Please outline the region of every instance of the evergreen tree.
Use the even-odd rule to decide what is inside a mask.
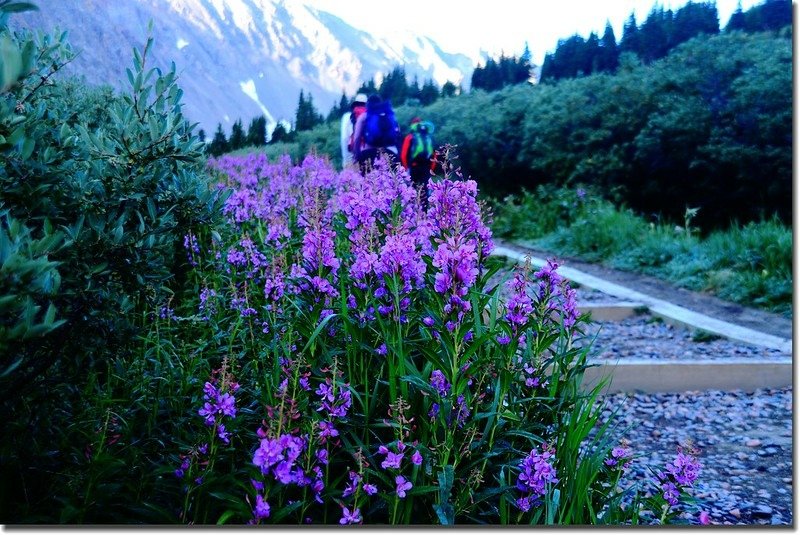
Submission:
[[[369,95],[378,94],[378,90],[375,83],[373,79],[370,79],[369,81],[362,84],[357,91],[357,93],[363,93],[369,96]]]
[[[274,144],[282,142],[289,142],[293,137],[291,133],[287,131],[286,127],[284,126],[283,122],[279,121],[274,128],[269,140],[268,144]]]
[[[447,98],[455,96],[461,93],[460,87],[457,87],[453,82],[447,81],[442,87],[441,91],[441,95],[443,98]]]
[[[317,124],[321,124],[324,120],[323,116],[315,109],[313,102],[313,96],[309,94],[307,100],[302,89],[301,90],[295,120],[295,130],[298,131],[312,130]]]
[[[206,139],[206,134],[204,130],[205,129],[200,128],[198,132],[198,137],[201,142],[205,143]]]
[[[340,99],[338,104],[335,103],[329,112],[325,122],[334,122],[339,121],[344,113],[350,110],[350,101],[343,92]]]
[[[728,32],[740,30],[746,30],[746,21],[745,16],[742,10],[741,0],[739,0],[736,11],[732,14],[727,25],[726,24],[725,31]]]
[[[266,145],[266,118],[262,115],[251,120],[246,137],[246,144],[250,146],[260,147]]]
[[[392,71],[383,79],[378,92],[383,100],[389,100],[398,105],[403,104],[409,96],[409,91],[404,68],[398,66],[392,69]]]
[[[419,97],[420,103],[424,106],[432,104],[438,99],[439,95],[439,89],[437,85],[430,79],[425,81],[422,87],[419,92]]]
[[[641,53],[640,45],[639,31],[633,11],[623,26],[623,34],[620,43],[620,53],[625,52],[631,52],[638,55]]]
[[[221,124],[218,123],[218,127],[211,142],[208,147],[208,151],[212,156],[217,157],[229,151],[229,145]]]
[[[246,143],[246,139],[241,119],[237,119],[237,121],[233,123],[231,135],[229,141],[229,150],[234,151],[244,147]]]
[[[603,35],[600,41],[599,46],[597,68],[598,72],[615,72],[619,63],[619,51],[617,47],[616,38],[612,26],[608,20]]]
[[[690,39],[700,34],[715,34],[719,33],[719,21],[718,12],[715,4],[711,2],[697,3],[689,1],[685,6],[677,11],[675,15],[671,45],[673,47]]]
[[[646,65],[667,55],[671,45],[671,37],[672,31],[673,15],[671,10],[664,10],[662,6],[656,5],[653,8],[639,30],[639,47],[638,54]]]

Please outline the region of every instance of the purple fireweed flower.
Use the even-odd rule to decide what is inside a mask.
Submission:
[[[450,391],[451,386],[445,377],[441,370],[434,370],[431,375],[430,381],[430,385],[435,389],[440,396],[444,397],[448,395]]]
[[[328,451],[325,449],[318,449],[315,454],[316,458],[319,463],[323,465],[327,465],[328,463]]]
[[[527,322],[534,309],[532,300],[527,292],[528,285],[526,277],[526,273],[524,269],[518,269],[515,273],[514,277],[506,283],[506,287],[510,290],[511,294],[507,302],[507,311],[504,318],[510,323],[513,331],[515,332]]]
[[[351,471],[349,472],[350,481],[343,491],[343,497],[346,497],[350,495],[355,493],[362,478],[358,473]]]
[[[357,524],[361,522],[362,518],[360,514],[360,510],[357,508],[353,509],[352,514],[347,507],[343,506],[343,515],[339,522],[341,525],[350,524]]]
[[[425,326],[430,327],[434,326],[435,322],[435,321],[432,317],[428,316],[426,316],[422,321]]]
[[[673,507],[677,505],[679,501],[680,492],[674,483],[667,481],[662,483],[661,487],[662,495],[669,505]]]
[[[229,436],[230,438],[230,433],[226,431],[225,424],[219,423],[217,427],[217,435],[220,439],[226,445],[230,443]]]
[[[608,466],[613,467],[618,467],[623,470],[627,470],[631,463],[631,458],[632,454],[630,448],[619,446],[612,449],[610,457],[603,462]]]
[[[321,439],[321,443],[325,443],[325,439],[334,437],[339,436],[339,432],[335,428],[331,422],[325,421],[321,421],[319,425],[319,438]]]
[[[709,525],[710,523],[710,516],[708,512],[704,510],[699,513],[698,519],[700,524],[703,525]]]
[[[217,296],[215,290],[207,288],[203,288],[200,293],[199,312],[200,315],[203,320],[209,320],[211,315],[213,315],[216,309],[213,299]]]
[[[527,496],[516,499],[516,505],[520,510],[524,512],[528,512],[534,504],[535,500],[533,500],[531,496]]]
[[[411,489],[414,485],[404,477],[402,475],[398,475],[395,479],[396,485],[396,490],[398,497],[402,499],[406,497],[406,491]]]
[[[423,460],[423,458],[420,452],[419,451],[415,451],[411,458],[411,460],[413,464],[418,466],[422,464]]]
[[[501,334],[503,335],[499,335],[496,339],[499,344],[505,346],[503,345],[507,345],[511,342],[511,338],[510,336],[506,334]]]
[[[364,484],[363,487],[364,492],[368,495],[371,496],[377,493],[378,491],[377,487],[375,485],[371,484]]]
[[[210,382],[204,383],[204,404],[202,408],[198,410],[198,414],[204,417],[206,426],[212,426],[216,423],[218,419],[227,416],[232,418],[236,416],[235,398],[229,393],[222,393]],[[221,430],[218,435],[224,440],[228,438],[224,430],[224,426],[220,422],[219,426]]]
[[[379,347],[375,349],[375,353],[379,355],[384,356],[386,355],[388,351],[387,347],[385,343],[382,343]]]
[[[440,405],[436,402],[432,403],[431,408],[428,414],[428,416],[432,419],[436,418],[438,416],[440,409]]]
[[[667,473],[671,475],[677,484],[683,487],[691,487],[698,476],[701,468],[700,464],[695,457],[685,454],[679,446],[677,455],[673,462],[666,465]]]
[[[256,505],[254,509],[254,515],[257,520],[269,518],[270,514],[270,506],[266,500],[258,493],[256,496]]]
[[[459,395],[456,402],[456,407],[457,411],[456,416],[456,420],[459,427],[463,426],[470,414],[470,412],[467,406],[466,400],[464,395]]]
[[[553,456],[552,451],[546,450],[540,454],[535,448],[530,453],[520,464],[520,471],[516,485],[517,489],[524,493],[534,501],[528,505],[534,505],[538,502],[540,498],[546,494],[548,484],[555,484],[559,481],[556,477],[556,471],[550,460]]]
[[[381,463],[381,467],[384,469],[394,468],[399,469],[402,460],[404,456],[404,453],[394,453],[390,451],[387,451],[385,460]]]

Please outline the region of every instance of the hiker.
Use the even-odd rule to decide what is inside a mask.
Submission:
[[[361,114],[355,122],[354,133],[353,154],[360,167],[363,176],[370,169],[381,151],[389,158],[390,165],[396,165],[398,156],[398,143],[400,131],[390,101],[383,101],[379,95],[370,95],[367,100],[366,113]]]
[[[428,121],[423,121],[418,117],[414,117],[410,123],[410,132],[405,136],[400,154],[401,163],[409,172],[413,184],[420,188],[425,188],[435,165],[435,152],[433,146],[433,139],[434,125]]]
[[[340,139],[342,159],[342,168],[346,167],[354,163],[353,150],[353,141],[354,125],[357,119],[366,109],[367,98],[365,94],[358,93],[351,104],[351,110],[343,114],[341,121],[341,130]]]

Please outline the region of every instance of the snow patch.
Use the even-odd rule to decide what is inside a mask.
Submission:
[[[268,131],[271,131],[277,123],[273,116],[261,102],[258,96],[254,80],[250,78],[249,80],[240,82],[240,87],[243,92],[257,104],[263,113],[267,120],[267,125]]]
[[[188,45],[190,45],[188,41],[182,38],[178,38],[176,45],[179,50],[181,50]]]

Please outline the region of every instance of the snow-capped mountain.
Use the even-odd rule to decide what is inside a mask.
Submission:
[[[345,94],[352,97],[362,82],[389,72],[396,66],[403,66],[410,81],[416,74],[421,82],[430,77],[440,85],[447,81],[466,86],[476,61],[464,55],[444,53],[431,39],[406,33],[383,39],[353,27],[334,15],[313,8],[313,0],[34,0],[40,11],[22,13],[11,17],[12,26],[46,30],[69,30],[69,43],[81,54],[65,71],[84,75],[89,83],[107,83],[124,90],[128,84],[124,69],[132,64],[132,48],[144,46],[149,21],[153,20],[152,66],[166,67],[174,60],[180,76],[179,84],[184,91],[185,114],[211,135],[219,122],[227,132],[234,120],[241,118],[246,127],[251,118],[264,114],[271,129],[277,120],[293,120],[301,89],[313,97],[316,108],[324,114]]]

